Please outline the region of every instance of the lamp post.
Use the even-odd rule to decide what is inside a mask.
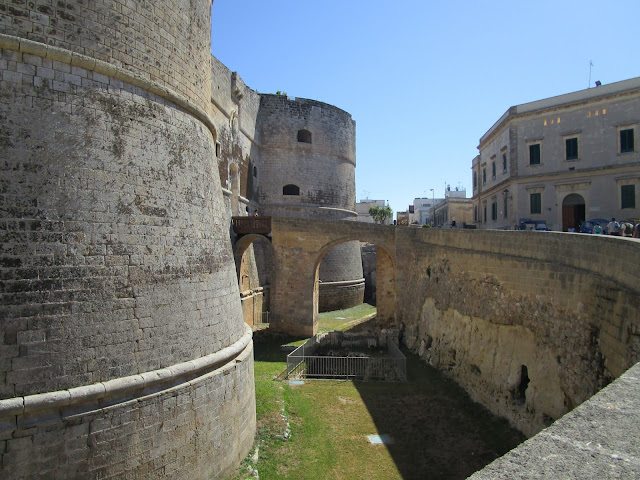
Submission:
[[[433,212],[432,210],[431,226],[434,227],[435,225],[435,196],[434,189],[430,189],[430,190],[432,193],[432,206]]]

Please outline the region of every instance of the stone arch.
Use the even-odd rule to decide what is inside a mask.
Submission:
[[[274,263],[275,255],[271,243],[266,236],[258,234],[249,234],[241,237],[234,245],[234,257],[244,319],[247,324],[251,325],[262,322],[264,316],[270,312],[272,287],[275,279],[275,267]]]
[[[320,265],[324,257],[332,248],[345,243],[353,241],[366,241],[376,245],[376,271],[377,275],[376,284],[377,310],[377,318],[379,323],[390,324],[395,320],[395,304],[396,300],[395,289],[395,259],[391,249],[388,246],[376,239],[371,239],[359,236],[348,236],[332,240],[320,248],[318,252],[314,263],[313,272],[314,279],[313,286],[313,317],[314,333],[316,329],[319,307],[319,275]]]
[[[585,199],[579,194],[575,193],[571,193],[564,198],[562,204],[562,231],[568,231],[570,227],[578,230],[580,225],[585,219]]]

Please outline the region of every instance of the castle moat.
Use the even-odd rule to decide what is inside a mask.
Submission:
[[[305,380],[301,385],[284,380],[283,374],[287,353],[280,347],[289,340],[264,331],[254,332],[256,389],[258,418],[257,453],[249,464],[259,472],[260,478],[299,478],[461,479],[469,476],[524,441],[525,436],[472,400],[462,388],[415,355],[403,349],[407,359],[407,382],[398,383],[321,380]],[[391,440],[389,444],[371,444],[366,436],[377,434]]]

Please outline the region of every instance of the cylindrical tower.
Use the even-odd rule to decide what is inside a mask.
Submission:
[[[2,281],[0,285],[0,430],[5,447],[0,453],[2,478],[88,478],[122,474],[133,477],[207,478],[224,476],[240,462],[252,444],[256,425],[251,332],[244,325],[215,156],[215,129],[210,118],[210,48],[211,0],[135,2],[120,0],[85,2],[71,0],[47,5],[37,1],[11,5],[2,11],[6,21],[0,25],[1,72],[0,223]]]
[[[308,99],[290,99],[285,95],[260,95],[259,130],[262,143],[261,156],[261,178],[258,190],[258,197],[262,213],[266,215],[314,218],[355,219],[355,123],[347,112],[328,104]],[[364,282],[359,242],[348,242],[332,248],[324,257],[319,270],[320,286],[319,311],[347,308],[363,302]]]

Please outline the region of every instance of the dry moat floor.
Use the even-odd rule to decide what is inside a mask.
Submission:
[[[256,391],[258,432],[256,442],[258,452],[246,460],[236,479],[253,478],[247,473],[249,468],[257,469],[260,479],[463,479],[505,453],[523,441],[524,436],[471,400],[463,390],[417,357],[406,352],[408,381],[404,383],[373,383],[321,380],[305,381],[303,385],[293,386],[283,379],[287,354],[280,347],[291,340],[269,334],[268,329],[254,333]],[[353,315],[363,315],[366,305],[353,311],[332,312],[321,316],[321,321],[334,327],[342,319],[347,328],[353,325]],[[388,445],[372,445],[366,437],[373,434],[387,434],[394,442]]]

